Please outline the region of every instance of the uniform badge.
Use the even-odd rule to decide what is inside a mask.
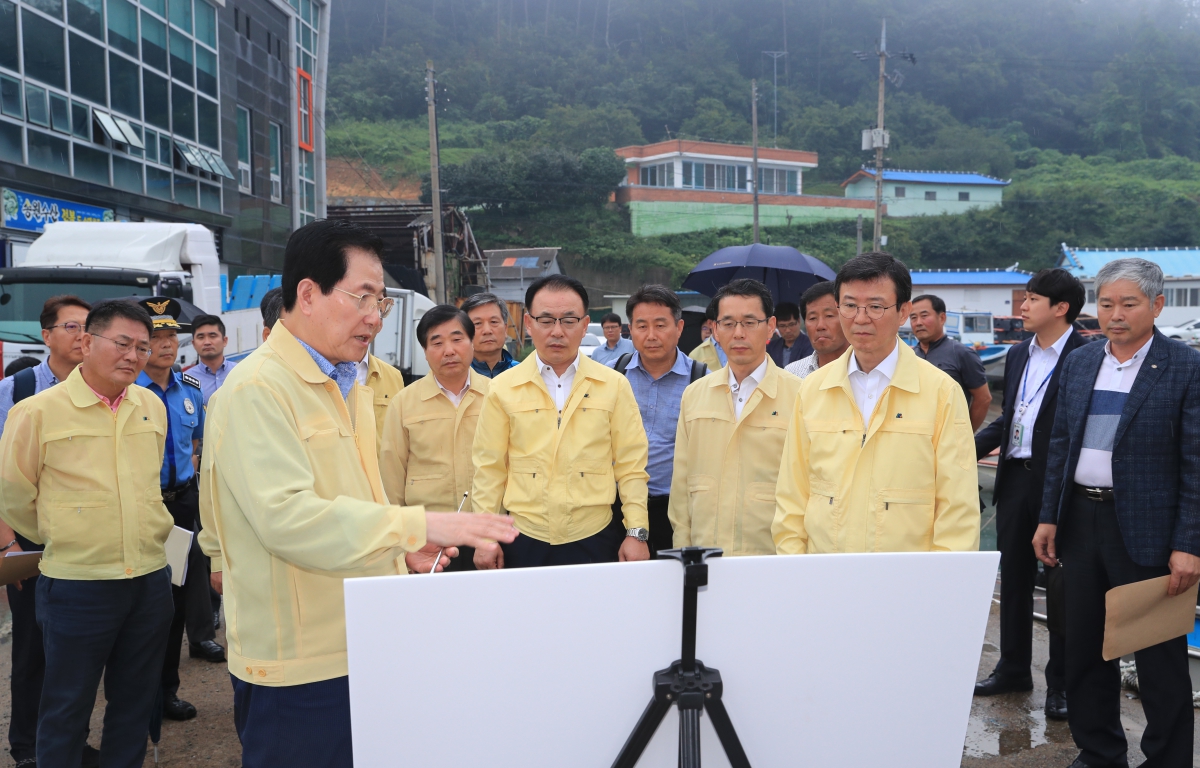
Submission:
[[[186,412],[190,415],[195,413],[195,407],[190,398],[185,398],[183,401],[184,408]]]

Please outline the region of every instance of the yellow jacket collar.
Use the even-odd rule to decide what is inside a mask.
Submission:
[[[63,384],[66,386],[72,402],[77,408],[86,408],[102,402],[83,378],[81,373],[81,369],[78,365],[68,376]],[[127,386],[122,404],[126,401],[130,401],[131,406],[136,405],[129,397],[129,391]]]
[[[889,385],[911,393],[920,392],[919,359],[908,345],[902,340],[897,338],[898,358],[895,373]],[[832,370],[822,383],[819,389],[824,390],[839,387],[851,392],[848,378],[850,355],[854,354],[851,346],[835,361],[829,364]]]
[[[434,373],[432,371],[412,385],[418,393],[421,400],[426,401],[436,397],[441,391],[439,384]],[[485,394],[480,383],[481,375],[471,369],[469,373],[469,387],[468,391],[472,391],[481,396]]]
[[[306,382],[312,384],[323,384],[330,379],[320,369],[313,358],[300,344],[296,338],[280,320],[276,322],[266,342],[274,352]]]
[[[781,369],[773,361],[769,355],[765,357],[766,369],[763,379],[756,389],[761,389],[766,397],[774,398],[777,394],[779,377]],[[706,377],[710,388],[722,387],[729,388],[729,375],[728,364],[719,370],[720,376],[710,375]]]

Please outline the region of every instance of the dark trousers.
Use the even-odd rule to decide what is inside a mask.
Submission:
[[[610,523],[598,533],[577,541],[558,545],[553,545],[522,534],[510,544],[501,544],[505,568],[513,568],[617,562],[620,547],[625,537],[625,531],[620,514],[614,514]]]
[[[297,766],[312,766],[316,768],[352,768],[353,764],[348,677],[292,686],[270,687],[251,684],[231,676],[234,691],[235,727],[242,745],[242,768],[293,768]]]
[[[649,538],[648,542],[651,559],[655,558],[659,551],[673,548],[673,527],[668,517],[669,495],[658,496],[650,495],[647,502],[649,529]]]
[[[176,696],[180,683],[178,671],[184,630],[187,626],[189,642],[195,643],[215,638],[212,607],[209,596],[208,559],[199,548],[198,536],[193,538],[188,557],[188,569],[186,581],[181,587],[172,586],[174,611],[168,635],[162,670],[162,686],[165,699],[170,700]],[[177,526],[194,531],[199,531],[198,489],[193,483],[179,499],[163,502],[172,515]],[[198,624],[203,629],[198,633],[193,635],[193,627]]]
[[[1066,676],[1070,729],[1083,759],[1090,768],[1126,767],[1127,744],[1120,718],[1120,681],[1118,660],[1107,662],[1102,659],[1106,592],[1113,587],[1169,574],[1167,566],[1144,566],[1134,563],[1127,553],[1112,502],[1096,502],[1075,496],[1063,525],[1058,547],[1065,579],[1067,643]],[[1186,635],[1135,653],[1141,700],[1147,723],[1140,746],[1146,757],[1145,768],[1183,768],[1191,766],[1194,724]]]
[[[1037,527],[1041,496],[1041,486],[1035,487],[1032,481],[1033,472],[1026,468],[1023,460],[1006,461],[997,495],[997,543],[1001,553],[1000,620],[1000,660],[995,670],[998,676],[1021,678],[1030,676],[1032,663],[1033,595],[1038,563],[1031,543]],[[1065,639],[1060,633],[1051,631],[1049,641],[1049,659],[1045,672],[1048,689],[1065,690]]]
[[[57,579],[41,576],[37,586],[37,614],[43,635],[46,665],[38,725],[37,763],[51,768],[79,766],[99,683],[103,674],[106,702],[100,759],[105,768],[140,768],[144,760],[149,724],[156,699],[166,637],[173,610],[168,572],[166,568],[138,578],[95,581]]]
[[[37,622],[36,601],[36,587],[41,577],[35,576],[21,582],[21,590],[14,583],[6,586],[12,617],[11,717],[9,730],[10,754],[15,762],[35,757],[38,714],[45,670],[42,632]],[[24,551],[38,551],[42,547],[18,536],[18,543]]]

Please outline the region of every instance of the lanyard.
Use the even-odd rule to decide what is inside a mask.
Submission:
[[[1018,410],[1018,415],[1023,416],[1028,408],[1036,398],[1051,377],[1053,376],[1056,366],[1051,366],[1049,374],[1045,377],[1031,396],[1026,400],[1024,395],[1027,391],[1028,377],[1032,359],[1026,363],[1021,390],[1019,397],[1020,403]]]

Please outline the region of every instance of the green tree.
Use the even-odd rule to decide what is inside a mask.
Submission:
[[[690,138],[737,143],[749,143],[751,140],[752,126],[742,115],[734,113],[724,103],[714,98],[702,98],[697,102],[695,114],[682,122],[679,129],[679,134]]]
[[[556,107],[547,110],[542,126],[531,138],[532,143],[561,148],[577,152],[594,147],[606,147],[610,148],[645,143],[638,120],[629,110],[610,104],[602,104],[594,108],[576,106]]]

